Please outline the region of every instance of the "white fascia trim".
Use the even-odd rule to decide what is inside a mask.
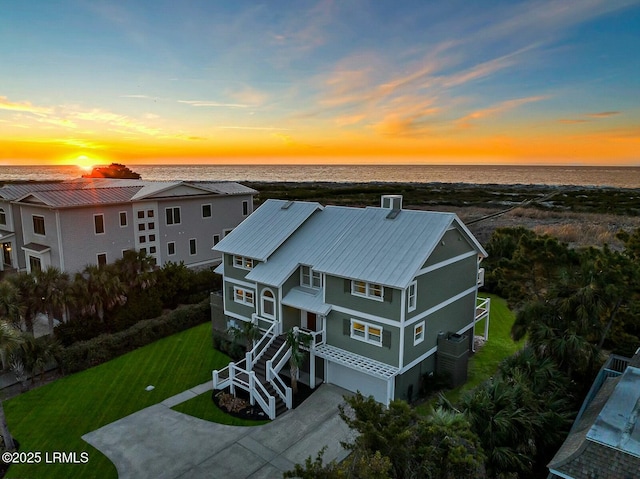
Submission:
[[[331,310],[346,314],[353,317],[377,322],[381,324],[384,324],[396,327],[401,327],[401,323],[398,321],[392,320],[351,309],[338,306],[333,306]]]
[[[224,314],[226,315],[246,322],[247,321],[251,322],[251,319],[233,312],[225,310],[224,308]]]
[[[65,270],[64,250],[62,242],[62,234],[60,218],[60,211],[56,209],[56,216],[55,214],[56,222],[57,235],[59,256],[60,270],[64,272]]]
[[[227,277],[225,277],[223,282],[227,283],[240,286],[247,288],[257,289],[257,284],[236,279]]]
[[[402,374],[407,371],[414,367],[432,355],[437,352],[437,346],[432,348],[426,352],[410,363],[406,365],[400,369],[399,374]]]
[[[557,469],[551,469],[550,467],[549,472],[552,474],[564,479],[574,479],[573,477],[565,474],[556,470]]]
[[[403,374],[405,372],[409,370],[432,355],[437,352],[437,345],[426,352],[410,363],[400,369],[399,374]],[[457,332],[457,334],[462,334],[470,329],[474,325],[472,324],[466,326]]]
[[[434,306],[414,317],[405,323],[405,326],[410,326],[432,314],[437,311],[447,306],[472,293],[476,294],[477,286],[474,286],[450,298],[445,301]]]
[[[214,263],[220,259],[218,258],[213,258],[211,259],[202,261],[194,263],[185,264],[186,268],[191,268],[205,265]]]
[[[447,266],[454,263],[461,261],[470,257],[479,255],[477,251],[471,251],[448,259],[422,269],[417,272],[416,277],[430,272]]]

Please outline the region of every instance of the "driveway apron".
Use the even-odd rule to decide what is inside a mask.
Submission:
[[[283,472],[292,469],[296,463],[303,463],[308,456],[315,457],[322,448],[326,446],[325,461],[344,459],[347,454],[339,442],[351,440],[353,434],[338,416],[338,407],[347,391],[332,385],[321,385],[303,404],[263,426],[241,427],[223,425],[195,418],[170,409],[174,405],[195,395],[184,393],[130,415],[83,436],[84,440],[105,454],[115,465],[120,479],[137,478],[187,479],[212,478],[252,479],[281,477]],[[207,389],[203,384],[197,392]]]

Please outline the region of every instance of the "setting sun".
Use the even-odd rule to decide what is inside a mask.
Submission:
[[[84,170],[89,171],[93,168],[97,162],[96,161],[96,160],[89,157],[85,155],[80,155],[75,158],[74,163],[75,165]]]

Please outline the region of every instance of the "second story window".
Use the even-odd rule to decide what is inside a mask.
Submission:
[[[204,218],[211,217],[212,215],[212,205],[210,204],[203,204],[202,207],[202,217]]]
[[[245,305],[254,306],[254,295],[253,291],[246,289],[238,287],[234,287],[234,301]]]
[[[94,216],[94,228],[95,234],[105,234],[104,215],[102,214],[97,214],[95,215]]]
[[[35,215],[33,215],[33,230],[34,234],[43,235],[43,236],[46,234],[45,229],[45,220],[43,216]]]
[[[408,311],[411,312],[416,309],[417,291],[417,281],[413,281],[409,286],[407,290],[407,299]]]
[[[7,224],[6,214],[4,209],[2,208],[0,208],[0,224],[5,225]]]
[[[122,227],[126,227],[128,223],[127,218],[127,212],[120,212],[119,215],[120,226]]]
[[[243,216],[247,216],[249,212],[249,202],[245,200],[245,201],[242,202],[242,214]]]
[[[308,266],[301,266],[301,285],[313,288],[318,289],[322,287],[322,278],[320,273],[314,270]]]
[[[372,283],[361,281],[353,280],[351,283],[351,293],[356,296],[360,296],[369,298],[374,299],[379,301],[383,301],[383,286],[379,284]]]
[[[254,265],[254,260],[250,258],[239,256],[235,256],[233,257],[234,261],[234,266],[238,268],[249,270],[253,269]]]
[[[180,207],[170,207],[165,209],[166,217],[166,224],[169,225],[176,225],[181,223],[180,211]]]

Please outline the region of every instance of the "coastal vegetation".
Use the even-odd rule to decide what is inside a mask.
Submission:
[[[20,451],[86,451],[89,455],[89,464],[14,464],[8,471],[7,477],[88,478],[104,479],[117,477],[115,467],[105,456],[80,438],[83,435],[121,418],[171,397],[197,385],[211,380],[211,371],[225,366],[231,359],[211,347],[211,324],[203,324],[157,341],[77,374],[69,375],[5,401],[5,409],[10,430],[20,442]],[[145,390],[148,385],[154,386],[154,390]]]
[[[532,479],[546,476],[546,465],[565,438],[582,401],[606,355],[613,351],[630,357],[640,343],[640,229],[617,234],[623,248],[615,251],[608,246],[575,248],[550,236],[538,234],[524,227],[497,229],[486,246],[490,256],[486,263],[486,289],[504,297],[517,315],[510,332],[514,340],[524,341],[524,347],[502,361],[487,380],[459,395],[442,395],[436,408],[425,407],[414,409],[400,401],[393,401],[387,409],[360,395],[346,399],[350,409],[341,410],[342,418],[356,434],[354,441],[346,446],[352,453],[344,462],[324,464],[320,454],[289,472],[287,477],[341,477],[364,478],[470,477],[498,479]],[[444,425],[445,435],[436,427]]]

